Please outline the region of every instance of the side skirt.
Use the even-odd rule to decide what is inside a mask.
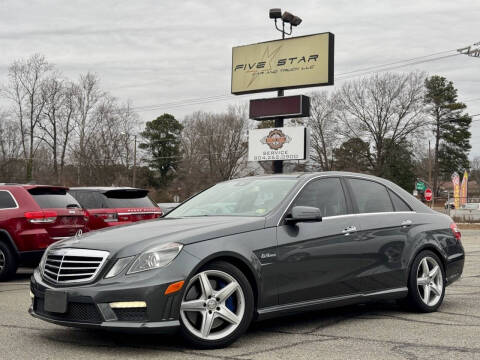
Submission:
[[[322,309],[337,307],[379,299],[395,299],[405,297],[408,293],[408,288],[406,287],[391,289],[368,293],[360,293],[336,297],[287,304],[279,305],[258,309],[258,315],[257,320],[262,320],[270,318],[299,312]]]

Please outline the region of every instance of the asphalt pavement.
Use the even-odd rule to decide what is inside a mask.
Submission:
[[[313,312],[253,324],[250,330],[238,341],[227,349],[208,351],[187,348],[179,336],[143,335],[133,335],[76,329],[64,328],[32,318],[27,312],[30,303],[28,282],[31,271],[22,269],[14,280],[0,284],[0,359],[141,359],[293,359],[444,359],[480,359],[480,230],[464,230],[462,239],[467,255],[464,273],[461,280],[448,287],[443,305],[437,313],[421,314],[406,312],[392,302],[386,302],[346,307],[338,309]]]

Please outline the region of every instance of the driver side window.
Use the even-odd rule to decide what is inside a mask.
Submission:
[[[294,202],[292,206],[307,206],[316,207],[320,209],[322,217],[341,215],[347,214],[347,209],[345,195],[339,178],[324,178],[326,179],[315,180],[307,184]]]

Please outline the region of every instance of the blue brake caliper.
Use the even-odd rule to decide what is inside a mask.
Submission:
[[[234,312],[235,310],[235,305],[233,300],[233,296],[232,294],[225,302],[226,306],[230,311]],[[220,280],[218,283],[220,289],[225,287],[226,285],[226,283]]]

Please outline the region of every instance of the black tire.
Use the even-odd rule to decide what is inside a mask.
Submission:
[[[6,281],[14,277],[16,273],[18,267],[18,263],[16,258],[10,247],[4,243],[0,241],[0,281]]]
[[[410,269],[408,283],[408,295],[404,302],[412,310],[425,313],[434,312],[441,306],[445,295],[445,279],[446,279],[444,267],[442,262],[434,252],[426,250],[418,254],[412,264]],[[441,275],[441,281],[439,278],[439,284],[441,284],[441,295],[437,298],[435,303],[430,305],[425,302],[422,296],[417,279],[420,265],[424,259],[433,259],[438,264]],[[436,286],[437,291],[438,286]]]
[[[236,341],[248,328],[252,320],[254,312],[254,296],[251,285],[245,275],[236,267],[224,261],[216,261],[206,265],[191,277],[193,278],[200,273],[209,270],[216,270],[226,273],[231,276],[237,281],[241,288],[244,296],[244,305],[245,303],[243,317],[235,330],[230,334],[221,339],[213,340],[208,340],[200,338],[190,331],[187,326],[185,326],[182,316],[180,316],[181,329],[181,333],[190,345],[196,348],[203,349],[212,349],[225,347]],[[189,289],[189,285],[186,286],[185,292],[182,296],[185,298],[186,294]]]

